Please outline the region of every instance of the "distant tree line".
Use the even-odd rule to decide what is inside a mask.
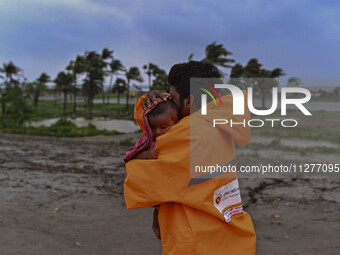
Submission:
[[[135,66],[126,68],[121,61],[113,57],[113,51],[105,47],[101,52],[91,51],[87,51],[82,55],[78,55],[72,60],[68,64],[63,71],[60,71],[54,79],[44,72],[34,81],[28,82],[22,73],[22,69],[12,62],[4,63],[0,69],[0,95],[2,115],[1,118],[3,126],[7,126],[7,116],[10,115],[15,122],[16,126],[23,124],[27,118],[30,111],[26,101],[31,100],[33,103],[33,111],[37,111],[39,100],[42,94],[47,90],[54,93],[55,103],[58,96],[63,98],[63,116],[67,115],[67,99],[71,97],[73,102],[72,113],[72,117],[77,117],[77,98],[80,96],[85,99],[88,110],[88,118],[92,118],[94,99],[96,95],[101,94],[103,109],[102,116],[108,116],[106,106],[110,100],[110,93],[116,93],[118,103],[120,103],[121,95],[125,93],[125,110],[128,115],[129,111],[130,89],[134,82],[142,83],[143,80],[140,69]],[[230,78],[231,82],[236,79],[245,78],[276,78],[285,74],[281,68],[277,68],[270,70],[263,68],[259,61],[255,58],[250,59],[244,67],[240,63],[234,64],[235,60],[231,58],[232,52],[228,51],[223,45],[213,42],[205,47],[205,57],[199,61],[210,63],[221,69],[230,69]],[[154,63],[147,63],[142,68],[148,78],[148,89],[154,90],[169,91],[169,86],[167,79],[167,72]],[[268,84],[254,84],[258,92],[262,95],[263,107],[265,98],[270,87],[277,86],[275,82]],[[195,55],[191,54],[187,60],[191,61]],[[51,82],[55,84],[52,89],[47,84]],[[226,72],[221,70],[221,73],[227,76]],[[243,84],[235,84],[241,87]]]

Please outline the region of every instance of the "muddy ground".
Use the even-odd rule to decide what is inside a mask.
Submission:
[[[107,254],[122,255],[145,255],[161,254],[161,246],[151,230],[152,209],[126,210],[123,197],[122,183],[125,177],[124,165],[121,160],[128,147],[118,145],[120,140],[130,136],[137,138],[138,134],[105,137],[67,138],[55,138],[18,135],[0,134],[0,255],[24,255],[75,254],[103,255]],[[257,235],[257,254],[271,255],[290,254],[339,254],[340,220],[339,178],[325,179],[312,179],[290,178],[279,179],[267,178],[249,179],[241,178],[240,182],[245,209],[252,215]],[[261,159],[242,156],[240,164],[260,163]]]

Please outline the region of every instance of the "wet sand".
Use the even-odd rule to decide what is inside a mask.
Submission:
[[[78,254],[101,255],[110,254],[145,255],[161,254],[161,246],[151,230],[152,209],[126,210],[123,197],[122,183],[125,177],[125,171],[122,159],[127,147],[118,145],[119,141],[129,137],[137,138],[139,134],[104,137],[68,138],[55,138],[4,134],[0,134],[0,255],[18,254],[22,255],[29,254]],[[340,231],[339,179],[247,179],[241,178],[240,182],[243,200],[246,210],[252,215],[257,235],[257,254],[338,254],[340,247],[339,241]],[[239,160],[245,164],[260,163],[262,158],[251,158],[242,155]]]

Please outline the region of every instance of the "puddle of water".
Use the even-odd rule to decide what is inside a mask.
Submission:
[[[140,129],[138,125],[133,121],[129,120],[105,120],[101,118],[93,118],[92,120],[88,120],[84,118],[79,118],[73,119],[70,118],[66,119],[72,122],[79,127],[89,126],[87,125],[90,124],[95,125],[98,130],[103,130],[105,129],[109,131],[115,130],[121,132],[125,133],[129,133],[134,132]],[[53,119],[48,119],[40,121],[30,122],[25,125],[35,127],[44,126],[48,127],[56,123],[59,119],[60,118],[51,118]]]

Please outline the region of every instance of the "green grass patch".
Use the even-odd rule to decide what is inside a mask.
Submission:
[[[8,128],[0,127],[0,131],[7,133],[23,134],[28,135],[40,135],[45,136],[66,137],[81,137],[85,136],[104,135],[116,135],[121,133],[117,131],[97,130],[95,126],[91,124],[85,127],[78,127],[73,123],[64,119],[61,119],[50,127],[41,126],[39,127],[26,127],[12,128],[14,127]]]
[[[54,101],[40,101],[36,113],[32,110],[30,114],[29,112],[28,119],[30,121],[38,121],[53,118],[72,117],[73,113],[73,103],[66,103],[66,116],[63,116],[63,104],[60,102],[54,103]],[[115,119],[122,119],[133,120],[133,113],[134,105],[128,105],[128,115],[126,112],[126,104],[106,104],[106,113],[108,118]],[[88,118],[88,105],[81,102],[77,102],[76,117]],[[94,103],[92,111],[92,118],[104,117],[104,106],[100,103]],[[29,100],[28,104],[33,110],[33,103]]]

